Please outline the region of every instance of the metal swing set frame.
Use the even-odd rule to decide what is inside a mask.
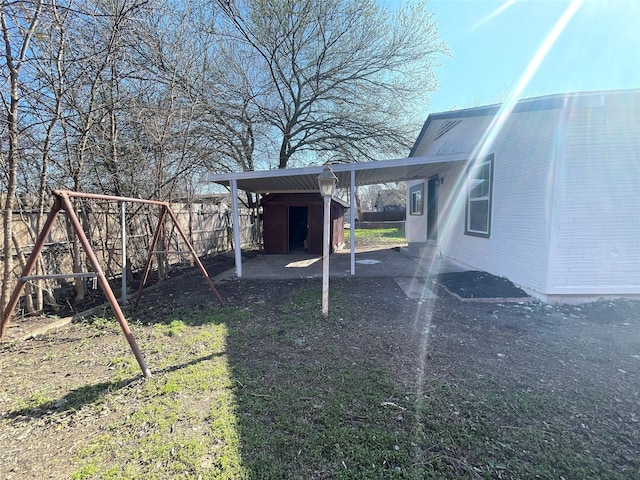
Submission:
[[[223,307],[224,302],[181,227],[175,215],[167,202],[78,192],[63,190],[53,190],[53,194],[55,198],[53,207],[43,227],[39,233],[34,247],[26,263],[0,320],[0,337],[1,339],[27,282],[32,280],[56,278],[74,278],[91,277],[96,278],[111,307],[134,354],[144,377],[150,377],[151,373],[141,353],[105,274],[74,210],[71,198],[91,199],[152,205],[162,207],[152,241],[150,245],[142,279],[135,298],[136,307],[139,302],[150,271],[153,255],[159,253],[173,253],[168,251],[156,250],[165,221],[168,216],[184,242],[209,287]],[[72,226],[73,230],[79,239],[94,271],[86,273],[30,275],[44,247],[46,241],[53,227],[55,219],[61,210],[65,212]]]

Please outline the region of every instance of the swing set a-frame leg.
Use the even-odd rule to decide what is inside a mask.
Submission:
[[[223,308],[225,306],[224,302],[212,281],[211,280],[207,272],[188,239],[181,227],[177,219],[171,209],[167,209],[168,214],[169,214],[173,221],[175,226],[190,252],[200,271],[209,287],[212,291]]]
[[[135,298],[134,305],[138,305],[149,274],[152,260],[152,255],[155,250],[160,237],[162,226],[168,213],[175,227],[192,256],[207,284],[216,297],[221,306],[224,307],[225,305],[223,300],[195,251],[181,227],[177,218],[170,208],[163,206],[157,225],[154,236],[150,245],[146,263],[144,268],[141,282]]]
[[[82,244],[86,254],[97,276],[97,280],[113,311],[137,360],[143,375],[148,378],[152,374],[147,366],[127,323],[123,313],[101,267],[76,215],[68,196],[64,191],[54,191],[55,199],[54,205],[37,239],[34,247],[25,265],[11,296],[8,304],[3,313],[0,325],[0,338],[2,337],[22,293],[26,282],[25,278],[31,273],[44,247],[46,241],[51,231],[56,217],[60,210],[65,210],[75,232]]]
[[[122,311],[101,267],[88,239],[85,234],[79,220],[76,215],[68,196],[62,192],[58,192],[58,197],[76,233],[82,244],[86,254],[97,276],[97,280],[111,307],[135,356],[143,375],[147,378],[151,377],[151,372],[147,366],[128,325]]]
[[[140,299],[150,271],[152,259],[153,252],[156,248],[160,235],[162,226],[164,221],[167,209],[163,207],[160,214],[151,244],[150,243],[148,254],[139,288],[136,295],[134,302],[135,306],[138,306]]]
[[[42,229],[37,238],[34,248],[31,253],[15,286],[9,301],[2,315],[0,326],[0,339],[4,334],[7,326],[15,308],[24,289],[26,282],[25,278],[31,273],[44,247],[46,241],[52,229],[55,219],[61,208],[60,200],[56,197],[53,207]]]

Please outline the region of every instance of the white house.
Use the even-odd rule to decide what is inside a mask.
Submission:
[[[436,244],[440,255],[462,265],[507,278],[530,294],[548,303],[573,303],[607,297],[640,297],[640,90],[569,93],[521,100],[513,104],[483,106],[429,115],[409,156],[437,158],[461,153],[467,160],[442,163],[425,178],[407,182],[406,233],[410,248]]]

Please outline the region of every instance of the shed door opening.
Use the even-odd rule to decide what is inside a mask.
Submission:
[[[304,206],[289,206],[289,253],[297,251],[307,251],[308,218],[308,207]]]

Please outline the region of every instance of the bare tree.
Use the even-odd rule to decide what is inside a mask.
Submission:
[[[22,160],[20,149],[20,122],[21,72],[29,55],[30,42],[35,34],[42,9],[42,4],[40,0],[30,2],[2,3],[0,10],[0,24],[4,45],[4,60],[2,66],[8,79],[9,95],[2,94],[3,107],[5,111],[6,125],[3,129],[8,137],[8,149],[6,153],[2,150],[2,163],[5,174],[6,196],[3,206],[3,271],[2,286],[0,290],[0,312],[8,304],[10,292],[13,285],[13,212],[15,205],[15,197],[18,166]]]
[[[133,18],[144,2],[136,0],[118,0],[111,2],[95,2],[88,0],[76,3],[74,14],[69,18],[66,27],[68,45],[65,55],[65,76],[68,87],[63,94],[65,115],[61,124],[65,150],[55,160],[58,172],[64,175],[60,183],[65,182],[73,191],[91,190],[118,195],[126,194],[120,172],[124,170],[118,152],[118,115],[122,105],[120,86],[127,78],[126,52],[132,43]],[[72,242],[73,272],[82,272],[84,268],[84,256],[77,241]],[[81,279],[76,282],[76,301],[81,300],[86,292]],[[87,218],[82,212],[78,212],[81,219]]]
[[[371,185],[363,187],[359,187],[360,205],[363,211],[381,211],[390,206],[399,207],[404,208],[405,203],[406,189],[404,184],[380,184],[378,185]]]
[[[219,27],[227,40],[251,47],[261,72],[259,82],[262,86],[253,99],[260,114],[260,120],[266,122],[279,137],[278,166],[285,169],[294,159],[305,164],[321,160],[346,161],[371,160],[383,155],[404,153],[409,148],[419,124],[409,116],[417,104],[426,105],[428,92],[436,87],[432,69],[439,54],[446,53],[446,46],[439,40],[435,23],[423,3],[402,6],[393,15],[373,0],[350,1],[346,0],[265,0],[261,2],[218,0],[218,4],[231,28],[224,26]]]
[[[25,194],[29,202],[28,212],[21,212],[23,224],[33,245],[45,219],[45,209],[50,206],[50,191],[48,182],[51,156],[56,153],[56,144],[60,139],[56,132],[62,117],[63,101],[63,93],[67,87],[65,75],[65,49],[67,40],[65,34],[66,21],[71,10],[60,3],[47,4],[40,17],[37,36],[32,41],[32,59],[29,63],[29,80],[23,83],[24,116],[30,120],[22,128],[23,141],[31,152],[28,163],[22,165],[19,190]],[[26,284],[25,295],[25,307],[28,312],[33,313],[43,310],[44,305],[44,294],[50,306],[57,307],[52,288],[52,282],[39,279]],[[36,263],[34,273],[39,276],[46,272],[45,263],[41,257]],[[17,253],[21,256],[21,249],[16,238],[14,242]]]

